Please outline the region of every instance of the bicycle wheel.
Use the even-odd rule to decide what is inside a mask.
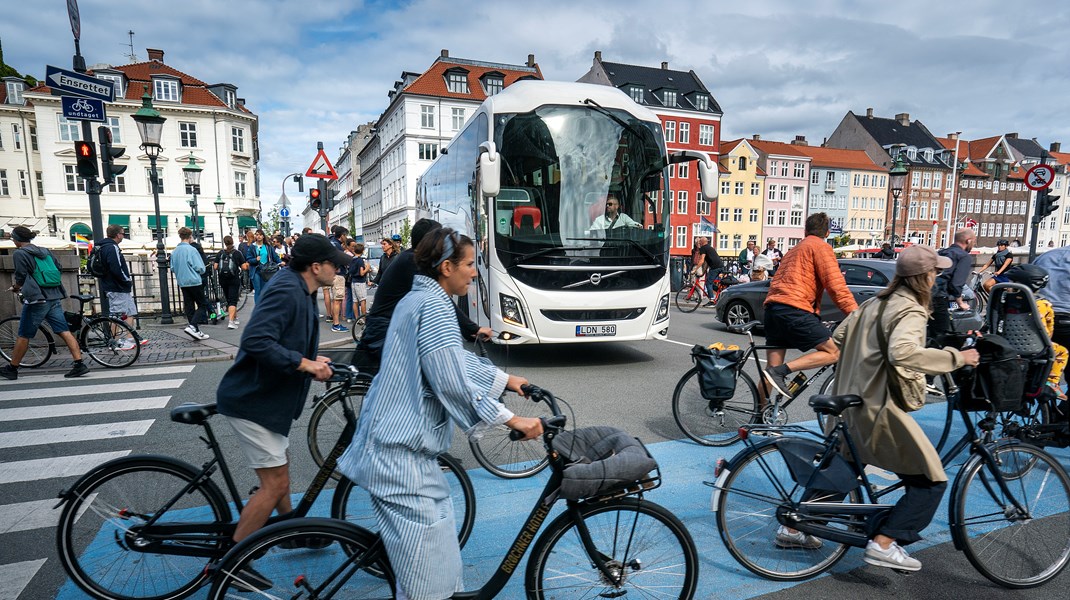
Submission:
[[[56,535],[58,556],[67,573],[80,588],[92,597],[105,600],[148,599],[164,600],[182,598],[205,581],[205,567],[225,552],[220,542],[203,541],[195,544],[211,556],[188,556],[179,553],[195,545],[174,540],[155,540],[141,537],[137,531],[151,518],[156,524],[202,522],[206,525],[231,522],[231,512],[224,496],[210,479],[197,483],[185,494],[179,493],[200,475],[197,468],[177,460],[159,457],[128,457],[114,461],[80,482],[65,505],[59,519]]]
[[[94,361],[107,368],[123,368],[132,364],[138,359],[141,349],[138,336],[131,327],[121,320],[113,317],[96,317],[89,320],[81,332],[79,342],[82,348]]]
[[[785,461],[774,444],[745,450],[746,454],[733,458],[730,464],[733,468],[724,467],[718,479],[718,488],[712,493],[720,535],[729,553],[748,570],[767,579],[782,581],[794,581],[813,577],[832,567],[847,552],[847,545],[826,540],[817,548],[781,547],[774,543],[780,526],[777,515],[779,509],[791,506],[793,501],[801,500],[804,490],[795,484]],[[847,495],[852,503],[861,503],[861,492],[857,488]]]
[[[1011,495],[1004,494],[991,467],[978,454],[962,469],[954,484],[950,501],[950,524],[955,545],[963,551],[972,565],[989,580],[1007,588],[1027,588],[1041,585],[1059,574],[1070,559],[1070,478],[1057,460],[1041,450],[1025,444],[1009,444],[994,449],[1001,478],[1007,471],[1017,474],[1013,479],[1004,478]],[[1011,497],[1021,505],[1024,514],[1016,510]]]
[[[625,596],[691,599],[695,591],[698,575],[698,557],[691,535],[677,517],[663,507],[643,499],[623,498],[613,501],[582,505],[579,510],[599,557],[607,562],[607,567],[620,577],[617,584],[609,580],[595,567],[593,559],[585,550],[578,527],[568,512],[557,517],[535,543],[527,566],[525,587],[529,598],[536,599],[567,597],[596,597],[611,598]]]
[[[207,598],[214,600],[237,598],[336,598],[343,599],[394,598],[394,578],[378,537],[359,527],[343,521],[318,518],[302,518],[284,521],[262,529],[237,545],[224,559],[215,571],[215,576]],[[264,591],[250,586],[249,570],[259,576]],[[310,537],[318,542],[315,549],[302,547]]]
[[[470,479],[457,459],[448,454],[439,455],[439,463],[450,487],[450,492],[460,545],[463,549],[472,531],[476,512],[476,495]],[[373,532],[378,532],[377,522],[372,508],[370,494],[343,476],[335,490],[332,502],[331,517],[353,523]]]
[[[312,457],[318,468],[322,467],[325,459],[338,441],[346,424],[346,420],[342,404],[342,388],[339,387],[329,391],[321,398],[316,399],[307,427],[307,442]],[[359,416],[364,397],[368,391],[370,382],[358,380],[351,386],[345,399],[353,409],[355,415]],[[330,476],[337,481],[341,475],[336,470]]]
[[[702,304],[703,295],[696,286],[688,286],[678,291],[675,297],[675,303],[678,309],[684,312],[694,312]]]
[[[725,446],[736,442],[739,438],[738,429],[743,425],[759,422],[761,418],[760,399],[756,385],[750,375],[745,372],[739,372],[735,395],[720,406],[702,397],[698,379],[698,367],[693,367],[679,380],[673,394],[672,405],[673,417],[681,431],[690,439],[705,446]]]
[[[476,461],[488,471],[501,478],[510,479],[529,477],[541,471],[548,466],[549,461],[542,443],[525,441],[514,441],[509,438],[510,428],[503,425],[496,427],[484,434],[480,440],[469,438],[469,444]],[[510,410],[519,416],[539,418],[549,418],[553,415],[546,403],[532,401],[519,397],[516,401],[508,403]]]
[[[352,338],[355,343],[359,342],[363,334],[363,332],[366,326],[366,315],[361,315],[355,319],[354,323],[350,326]]]
[[[20,367],[33,368],[39,367],[49,360],[54,350],[54,338],[50,331],[40,325],[35,337],[29,340],[29,347],[20,363]],[[0,355],[9,362],[12,360],[15,344],[18,338],[18,332],[20,317],[15,316],[0,321]]]

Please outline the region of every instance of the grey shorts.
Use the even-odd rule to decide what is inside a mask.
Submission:
[[[224,416],[235,432],[241,450],[249,466],[254,469],[278,467],[288,464],[288,448],[289,442],[287,437],[271,431],[256,423],[235,417]]]
[[[350,284],[353,302],[359,302],[367,299],[367,282],[353,282]]]
[[[136,304],[131,293],[127,292],[110,292],[106,292],[110,313],[114,315],[119,315],[134,316],[138,314]]]

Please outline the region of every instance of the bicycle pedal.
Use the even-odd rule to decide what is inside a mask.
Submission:
[[[902,576],[907,577],[911,576],[917,573],[917,571],[911,571],[899,569],[894,569],[893,567],[892,571]]]

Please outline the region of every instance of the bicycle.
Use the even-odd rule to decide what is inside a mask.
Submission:
[[[231,501],[240,515],[244,504],[208,420],[216,413],[216,404],[183,404],[171,410],[172,421],[204,427],[203,440],[213,456],[199,468],[175,458],[157,455],[129,456],[103,463],[59,495],[62,511],[55,536],[60,561],[75,584],[92,597],[104,600],[139,598],[170,600],[186,597],[208,581],[208,566],[222,558],[233,545],[231,539],[237,524],[231,512]],[[270,517],[268,524],[292,521],[306,516],[330,479],[337,460],[349,445],[356,428],[356,414],[343,406],[347,424],[311,483],[291,513]],[[467,540],[474,523],[476,501],[471,482],[458,460],[444,453],[438,460],[448,476],[462,547]],[[329,514],[374,528],[375,520],[367,494],[343,476],[335,487]],[[355,383],[358,373],[352,366],[334,363],[334,380],[341,390]],[[221,471],[229,500],[212,476]]]
[[[106,368],[124,368],[136,362],[140,355],[142,340],[135,330],[118,317],[99,315],[85,315],[85,305],[95,299],[94,295],[83,294],[68,296],[80,303],[78,312],[63,311],[70,330],[77,340],[81,350],[95,362]],[[39,327],[36,336],[29,340],[29,347],[19,367],[37,368],[46,363],[57,351],[55,335],[43,322]],[[0,321],[0,354],[8,361],[12,360],[15,344],[17,340],[20,317],[16,316]]]
[[[710,274],[698,277],[689,277],[685,282],[685,286],[675,295],[675,303],[678,309],[684,312],[695,312],[703,303],[703,297],[714,306],[718,300],[721,292],[738,282],[732,275],[724,272],[716,273],[713,285],[713,296],[707,294],[704,284],[705,280]]]
[[[543,444],[553,473],[494,574],[479,590],[457,594],[454,598],[490,598],[500,593],[531,546],[533,551],[526,567],[525,586],[529,598],[572,596],[585,592],[591,597],[615,598],[633,593],[685,599],[693,597],[697,585],[698,557],[692,538],[678,518],[664,508],[643,498],[645,492],[660,486],[660,471],[630,483],[600,491],[594,496],[578,500],[565,499],[566,509],[536,538],[558,497],[557,493],[565,476],[566,458],[552,446],[566,421],[551,393],[529,385],[524,390],[533,400],[548,403],[554,416],[544,420]],[[394,578],[381,538],[356,525],[339,520],[307,518],[267,527],[236,546],[218,565],[208,597],[214,600],[263,594],[250,590],[240,575],[243,569],[253,568],[281,586],[283,582],[294,587],[273,594],[314,599],[394,597]],[[296,553],[284,550],[291,540],[317,538],[329,543],[329,547],[311,552]]]
[[[811,578],[829,569],[843,557],[849,547],[865,547],[893,506],[879,501],[902,486],[902,481],[880,490],[871,483],[865,468],[841,452],[841,442],[853,457],[858,452],[841,415],[847,409],[864,403],[857,395],[819,396],[809,401],[816,412],[837,421],[826,436],[798,426],[744,425],[743,438],[748,446],[728,461],[719,461],[711,499],[721,538],[732,557],[753,573],[772,580],[793,581]],[[1035,587],[1060,574],[1070,558],[1070,478],[1057,460],[1038,448],[1012,440],[993,441],[996,420],[991,412],[975,426],[966,409],[958,410],[968,431],[941,459],[945,468],[968,446],[971,454],[954,478],[949,498],[949,521],[954,545],[984,577],[1007,588]],[[772,541],[782,525],[825,540],[819,548],[778,548]],[[779,434],[752,439],[750,433]]]

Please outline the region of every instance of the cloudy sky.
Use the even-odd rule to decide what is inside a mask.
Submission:
[[[321,140],[333,160],[345,136],[359,124],[377,118],[386,106],[387,92],[402,71],[424,71],[444,47],[455,57],[519,64],[532,52],[547,79],[575,80],[588,70],[596,49],[608,61],[695,70],[722,107],[724,140],[760,133],[763,138],[787,141],[800,134],[816,144],[829,135],[849,109],[861,114],[870,106],[882,117],[906,111],[937,135],[958,131],[972,139],[1008,132],[1070,146],[1070,82],[1066,69],[1070,55],[1070,3],[971,0],[872,2],[842,0],[708,1],[567,0],[487,1],[226,0],[147,1],[143,0],[80,0],[83,53],[91,63],[126,64],[128,30],[134,30],[134,51],[139,61],[146,60],[145,47],[164,49],[166,63],[210,83],[232,82],[260,118],[262,197],[266,205],[277,200],[283,175],[307,168]],[[41,78],[46,63],[69,68],[73,45],[63,0],[5,3],[0,30],[6,63]]]

